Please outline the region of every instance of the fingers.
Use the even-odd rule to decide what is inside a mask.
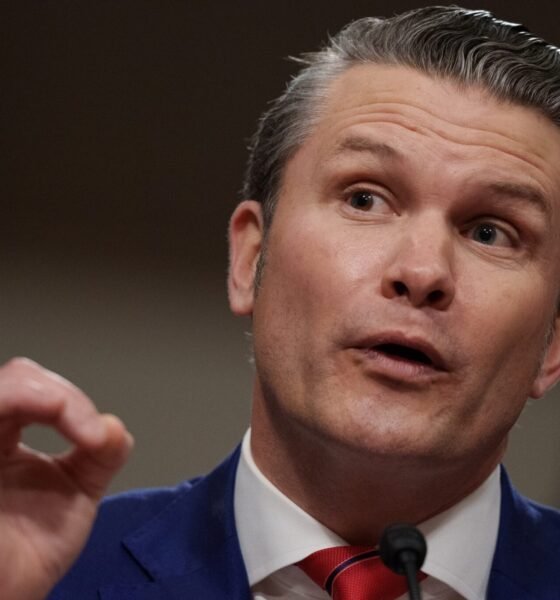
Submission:
[[[114,475],[124,464],[133,446],[133,439],[119,419],[113,415],[103,414],[101,419],[105,428],[105,435],[99,445],[87,447],[77,447],[65,455],[55,459],[61,467],[88,496],[97,499],[102,496]]]
[[[19,433],[23,427],[31,423],[40,423],[50,425],[71,442],[85,449],[94,449],[104,445],[108,430],[106,420],[97,411],[90,399],[75,386],[63,378],[28,359],[16,358],[0,367],[0,451],[6,453],[15,447],[19,439]]]
[[[86,494],[95,499],[101,497],[113,476],[126,460],[133,444],[132,438],[118,417],[99,413],[89,398],[75,386],[63,378],[28,359],[16,358],[0,367],[0,452],[6,457],[16,453],[21,455],[22,449],[18,444],[22,427],[32,423],[49,424],[73,444],[74,448],[62,456],[52,458]]]

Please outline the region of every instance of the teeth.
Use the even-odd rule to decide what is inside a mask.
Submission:
[[[381,351],[386,354],[425,364],[431,365],[432,363],[429,357],[420,350],[397,344],[382,344],[374,348]]]

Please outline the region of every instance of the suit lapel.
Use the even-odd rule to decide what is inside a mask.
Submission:
[[[102,587],[99,591],[101,600],[200,600],[249,600],[251,596],[234,523],[233,500],[235,477],[240,452],[239,447],[228,459],[209,475],[188,488],[152,520],[125,538],[124,544],[131,556],[146,572],[152,581],[138,585]]]
[[[531,600],[539,596],[535,596],[535,588],[539,589],[539,581],[542,581],[540,558],[535,538],[539,532],[535,525],[531,505],[513,489],[505,470],[502,466],[501,473],[501,502],[500,521],[497,544],[491,571],[487,596],[487,600],[511,600],[516,599]]]

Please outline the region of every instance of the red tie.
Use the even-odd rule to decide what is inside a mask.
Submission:
[[[329,593],[334,600],[393,600],[406,593],[408,588],[405,577],[396,574],[385,566],[380,559],[378,551],[367,547],[351,546],[340,546],[317,551],[296,564],[318,585]],[[419,580],[425,578],[425,574],[419,574]]]

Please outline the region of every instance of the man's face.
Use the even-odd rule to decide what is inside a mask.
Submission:
[[[289,425],[363,452],[444,461],[501,454],[506,436],[529,395],[540,396],[557,376],[558,342],[545,345],[555,320],[560,278],[560,174],[560,131],[534,110],[499,102],[480,89],[467,89],[403,68],[366,65],[352,68],[336,81],[319,124],[286,166],[276,212],[267,238],[265,267],[259,293],[240,309],[232,292],[234,311],[252,313],[257,382],[255,401]]]

